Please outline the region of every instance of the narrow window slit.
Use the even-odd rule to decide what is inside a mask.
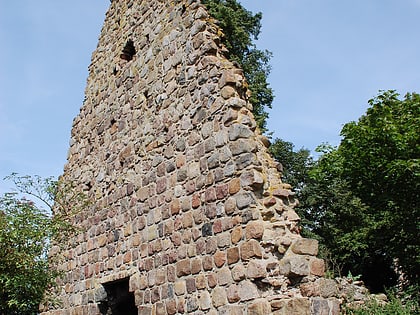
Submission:
[[[134,45],[134,43],[131,39],[129,40],[128,40],[124,47],[120,56],[120,58],[128,61],[132,60],[133,56],[137,53],[136,52]]]

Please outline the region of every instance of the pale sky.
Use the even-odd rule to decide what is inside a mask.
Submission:
[[[248,10],[263,12],[262,28],[258,48],[273,51],[272,70],[269,81],[276,94],[268,126],[275,136],[294,143],[296,148],[305,147],[312,150],[323,141],[338,145],[340,131],[344,123],[358,119],[366,110],[368,100],[378,94],[379,90],[396,89],[402,96],[407,92],[420,92],[420,0],[240,0]],[[91,55],[95,47],[110,0],[21,0],[17,1],[0,0],[0,179],[14,172],[24,175],[59,176],[66,161],[72,122],[82,104]],[[0,193],[8,191],[10,184],[0,181]]]

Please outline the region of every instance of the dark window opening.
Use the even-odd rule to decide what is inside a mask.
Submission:
[[[136,53],[135,46],[134,48],[134,43],[132,40],[128,40],[124,47],[120,57],[121,58],[128,61],[132,60],[133,57]]]
[[[102,284],[106,292],[106,297],[99,303],[99,307],[101,314],[106,315],[138,315],[138,310],[135,304],[134,292],[129,292],[129,277],[124,279]]]

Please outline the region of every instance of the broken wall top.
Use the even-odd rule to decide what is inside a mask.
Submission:
[[[105,298],[103,284],[129,278],[129,289],[135,296],[135,302],[140,314],[222,313],[233,314],[268,314],[272,312],[287,312],[291,309],[316,314],[315,304],[332,311],[336,304],[322,303],[302,293],[298,283],[314,281],[323,274],[324,262],[317,258],[317,241],[300,238],[297,226],[299,219],[292,208],[296,203],[289,185],[281,183],[277,164],[267,152],[268,141],[258,130],[247,95],[243,72],[224,57],[218,28],[199,1],[114,1],[107,14],[97,48],[92,57],[83,106],[73,125],[69,153],[63,179],[76,183],[92,200],[92,206],[74,217],[74,222],[82,229],[61,252],[65,260],[61,268],[66,273],[60,283],[63,289],[55,294],[63,301],[61,307],[46,306],[43,314],[66,314],[76,309],[83,314],[99,314],[99,306]]]

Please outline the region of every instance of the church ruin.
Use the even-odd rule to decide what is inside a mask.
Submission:
[[[43,315],[106,314],[170,315],[175,314],[339,314],[338,300],[321,293],[325,262],[317,258],[318,242],[300,237],[297,225],[299,219],[293,208],[296,203],[290,186],[281,182],[278,165],[268,153],[268,140],[259,132],[252,114],[243,73],[224,57],[217,25],[213,23],[204,6],[198,0],[113,0],[111,4],[90,66],[84,103],[73,124],[69,153],[63,179],[77,184],[93,201],[90,207],[73,218],[80,231],[65,246],[61,268],[64,273],[56,295],[60,304],[43,306]]]

